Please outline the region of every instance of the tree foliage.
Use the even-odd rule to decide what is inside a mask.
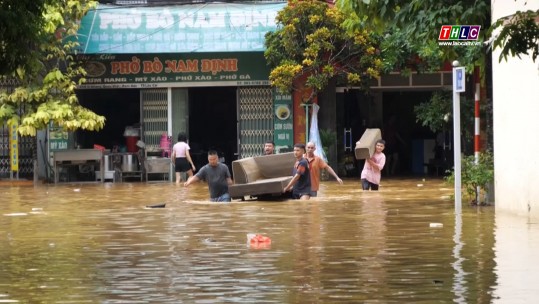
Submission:
[[[416,122],[421,123],[422,126],[426,126],[434,133],[447,130],[452,128],[453,120],[453,108],[452,91],[435,91],[429,100],[422,102],[414,107],[414,112],[416,115]],[[461,119],[460,119],[462,126],[461,130],[463,139],[471,141],[473,137],[474,113],[474,102],[464,96],[460,99],[461,111]]]
[[[422,102],[414,107],[414,111],[416,115],[416,122],[420,123],[424,126],[428,127],[434,134],[443,130],[450,125],[450,118],[452,114],[452,101],[451,92],[447,91],[435,91],[430,100]]]
[[[484,67],[486,51],[486,46],[482,45],[474,46],[442,46],[438,44],[439,33],[442,25],[482,25],[478,41],[484,41],[486,31],[482,30],[489,27],[490,20],[489,0],[450,0],[446,1],[432,0],[371,0],[367,1],[345,0],[338,0],[338,4],[341,9],[352,12],[361,17],[359,24],[353,20],[347,21],[346,28],[353,29],[358,26],[365,27],[384,36],[382,50],[385,72],[398,70],[406,72],[411,70],[424,71],[436,71],[440,69],[443,62],[457,59],[467,67],[466,71],[473,71],[474,66]]]
[[[14,71],[18,66],[27,64],[34,54],[31,50],[36,47],[36,38],[44,23],[43,12],[45,4],[53,0],[0,0],[0,75]]]
[[[494,164],[493,155],[490,151],[481,152],[477,163],[473,155],[465,156],[462,160],[461,177],[461,181],[463,188],[463,190],[470,199],[472,197],[473,203],[480,204],[480,193],[477,191],[478,187],[483,191],[487,190],[489,185],[494,181]],[[452,185],[455,181],[455,174],[452,170],[445,180]]]
[[[501,52],[499,57],[499,61],[506,60],[508,56],[516,56],[520,58],[521,55],[530,55],[533,61],[535,61],[539,55],[539,10],[536,11],[529,10],[525,11],[518,11],[513,15],[498,19],[494,24],[491,30],[495,38],[492,41],[493,48],[501,48]]]
[[[96,2],[90,1],[63,0],[44,4],[43,23],[36,35],[33,47],[28,51],[37,53],[24,65],[18,65],[15,71],[6,77],[15,77],[18,85],[14,90],[9,92],[5,90],[0,93],[0,121],[15,122],[19,125],[18,130],[21,135],[28,135],[35,136],[37,130],[44,129],[51,121],[69,130],[83,129],[90,130],[98,130],[103,128],[105,119],[80,105],[75,92],[76,87],[84,81],[85,71],[74,57],[74,51],[78,45],[77,40],[65,39],[75,35],[79,27],[79,22],[87,11],[94,6]]]
[[[422,65],[413,67],[420,71],[426,68],[434,69],[439,68],[434,63],[457,59],[467,65],[467,71],[473,71],[472,66],[480,66],[483,70],[485,63],[485,56],[488,52],[490,47],[501,48],[500,60],[505,59],[509,56],[531,55],[534,61],[539,55],[539,26],[538,21],[539,11],[518,11],[513,15],[498,19],[491,26],[490,19],[490,0],[450,0],[446,1],[428,0],[338,0],[338,4],[342,9],[351,11],[361,17],[361,25],[385,35],[383,47],[386,68],[399,69],[410,66],[410,59],[417,55],[422,61],[414,60]],[[478,47],[462,46],[441,46],[437,44],[438,35],[441,25],[481,25],[481,31],[478,41],[490,43]],[[348,29],[358,26],[353,19],[347,22]]]
[[[370,79],[378,76],[382,64],[377,39],[370,33],[364,29],[358,28],[352,31],[346,31],[343,27],[344,21],[353,17],[323,2],[314,0],[291,0],[285,8],[279,12],[276,19],[279,27],[277,31],[266,33],[266,46],[265,57],[272,68],[270,75],[270,82],[282,92],[289,92],[294,89],[293,84],[298,78],[306,77],[306,86],[313,89],[311,97],[326,86],[330,80],[336,77],[340,78],[349,85],[366,85]]]

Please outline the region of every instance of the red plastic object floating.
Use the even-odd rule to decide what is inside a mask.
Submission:
[[[269,249],[271,246],[271,239],[268,237],[259,234],[255,234],[254,236],[249,238],[249,240],[250,248],[255,249]]]

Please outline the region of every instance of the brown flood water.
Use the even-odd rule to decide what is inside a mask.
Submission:
[[[68,184],[64,185],[0,187],[0,303],[409,303],[529,303],[538,295],[537,270],[531,282],[511,283],[526,271],[511,263],[511,258],[527,259],[530,264],[537,265],[539,234],[535,225],[506,224],[514,230],[499,235],[510,247],[513,233],[528,232],[526,250],[497,247],[494,207],[475,208],[464,204],[462,216],[454,215],[453,190],[440,180],[403,179],[399,180],[383,179],[380,192],[362,192],[358,179],[349,179],[342,185],[332,182],[323,182],[318,198],[307,201],[234,201],[230,203],[209,203],[206,185],[199,183],[189,188],[169,183]],[[272,239],[271,245],[252,248],[247,243],[247,233],[259,233]],[[166,203],[166,208],[144,208],[158,203]],[[430,227],[430,223],[440,223],[444,227]]]

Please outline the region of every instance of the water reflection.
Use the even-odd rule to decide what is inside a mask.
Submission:
[[[288,303],[430,302],[490,303],[497,286],[494,258],[494,208],[463,208],[460,244],[455,242],[455,230],[458,226],[453,209],[452,190],[438,180],[409,180],[384,180],[380,192],[362,192],[358,180],[347,180],[343,186],[333,183],[322,183],[319,198],[308,201],[236,201],[226,204],[209,202],[206,186],[200,183],[188,188],[169,183],[95,184],[0,188],[0,302],[43,303]],[[246,242],[246,233],[260,233],[272,239],[271,247],[264,249],[251,249]],[[166,203],[166,208],[145,208],[145,206]],[[442,228],[430,228],[429,223],[443,223]]]
[[[534,303],[539,296],[539,288],[537,283],[539,280],[539,265],[537,262],[537,258],[539,250],[539,221],[526,218],[500,214],[496,214],[496,218],[495,237],[496,241],[494,262],[495,264],[494,268],[498,279],[496,288],[492,291],[494,300],[493,303]]]
[[[452,265],[455,272],[455,276],[453,282],[453,291],[455,295],[455,302],[460,303],[467,303],[465,298],[466,292],[466,282],[465,277],[466,275],[463,269],[462,265],[465,259],[461,256],[461,252],[464,245],[461,240],[462,228],[462,219],[461,206],[456,206],[455,211],[455,224],[454,235],[453,239],[455,244],[453,250],[453,256],[455,260]]]

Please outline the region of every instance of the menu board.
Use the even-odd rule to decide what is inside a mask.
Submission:
[[[289,152],[293,150],[293,121],[292,100],[292,96],[289,94],[279,94],[276,90],[274,93],[274,140],[276,153]]]

